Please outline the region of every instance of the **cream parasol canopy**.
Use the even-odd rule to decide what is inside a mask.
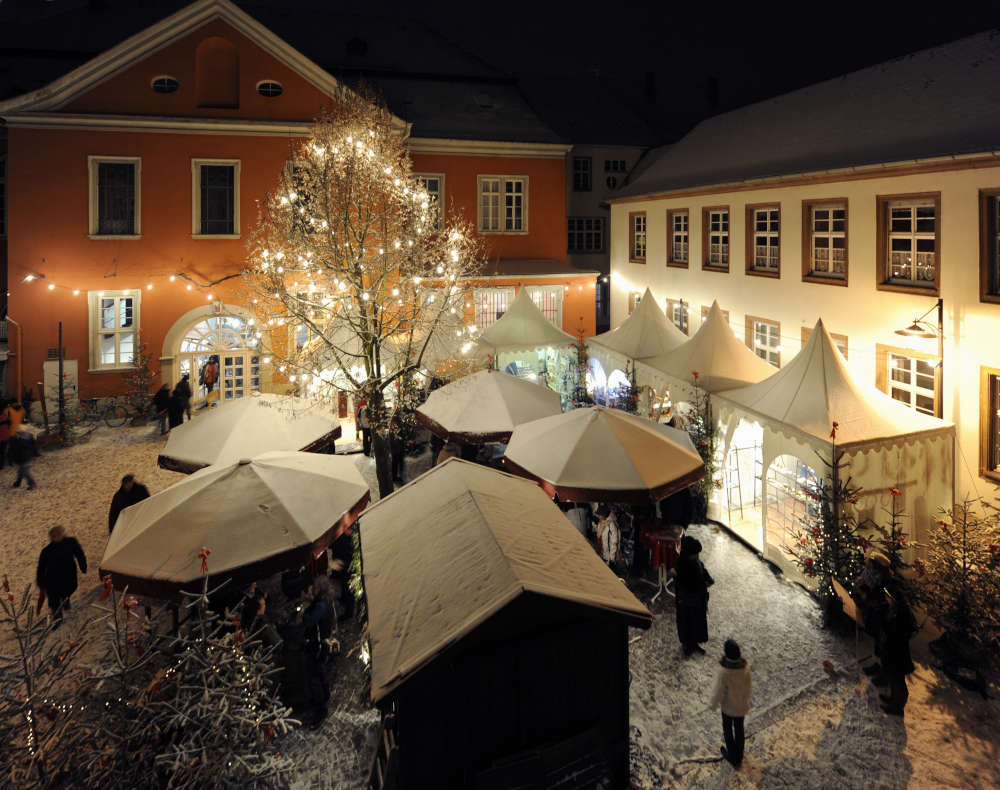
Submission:
[[[550,496],[558,495],[561,500],[633,503],[655,502],[700,480],[704,474],[704,464],[686,432],[657,424],[621,411],[594,406],[523,424],[514,430],[504,456],[504,466],[513,472],[537,481]]]
[[[369,500],[369,489],[351,457],[299,452],[273,452],[200,470],[163,491],[121,511],[100,564],[100,575],[110,574],[116,587],[163,598],[197,586],[202,575],[200,553],[204,547],[212,551],[207,562],[213,583],[226,579],[239,586],[284,569],[299,567],[321,552],[354,521]]]
[[[514,428],[523,423],[561,413],[561,399],[559,394],[545,386],[494,370],[483,370],[458,379],[432,392],[425,403],[416,410],[416,419],[438,436],[463,444],[479,444],[493,442],[506,442]]]
[[[225,463],[271,451],[318,451],[326,448],[342,434],[340,424],[327,405],[316,401],[273,394],[260,394],[225,404],[171,430],[167,443],[158,458],[158,466],[175,471],[189,473],[213,464]]]

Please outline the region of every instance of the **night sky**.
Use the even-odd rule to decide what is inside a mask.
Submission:
[[[674,139],[705,117],[895,57],[995,27],[999,21],[987,2],[966,9],[953,5],[930,16],[917,5],[878,3],[798,4],[787,9],[773,3],[722,4],[718,3],[620,2],[597,4],[511,0],[501,3],[442,0],[419,2],[396,0],[247,0],[236,3],[297,46],[296,35],[321,36],[322,20],[339,32],[317,60],[333,72],[348,59],[343,53],[345,19],[381,17],[420,36],[431,30],[499,74],[507,74],[525,85],[544,84],[543,92],[558,92],[561,81],[585,89],[588,100],[580,111],[590,114],[624,101],[653,128],[657,142]],[[35,88],[187,3],[159,0],[0,0],[0,96]],[[369,42],[372,70],[387,62],[375,42]],[[393,64],[418,72],[424,64],[401,61]],[[354,57],[354,68],[366,65]],[[323,44],[314,40],[313,51]]]

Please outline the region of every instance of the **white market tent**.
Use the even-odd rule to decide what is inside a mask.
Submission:
[[[694,393],[694,372],[698,374],[697,386],[710,394],[754,384],[774,375],[776,369],[749,349],[733,332],[717,303],[713,301],[710,311],[695,335],[679,346],[665,354],[644,359],[637,365],[644,377],[682,391],[673,394],[677,401],[682,392],[689,396]]]
[[[116,587],[164,598],[199,585],[202,563],[199,555],[203,546],[211,551],[206,563],[215,584],[227,577],[235,585],[248,583],[285,569],[300,567],[325,549],[353,521],[369,499],[369,488],[351,457],[298,452],[270,452],[197,471],[172,486],[120,512],[100,565],[102,575],[110,573]]]
[[[470,444],[493,442],[506,442],[515,428],[520,424],[561,413],[561,400],[558,393],[545,386],[494,370],[482,370],[456,380],[432,392],[425,403],[416,410],[416,418],[430,430],[445,439]]]
[[[588,353],[598,359],[606,369],[622,368],[627,360],[642,360],[667,354],[688,341],[687,336],[668,320],[648,287],[633,312],[616,328],[591,338],[587,342]]]
[[[256,394],[250,397],[227,403],[171,430],[167,443],[158,458],[158,465],[171,470],[189,473],[212,464],[227,463],[271,451],[314,451],[324,448],[341,436],[340,423],[328,405],[316,401],[273,394]]]
[[[369,508],[363,516],[361,539],[371,638],[372,700],[379,700],[476,628],[523,594],[535,594],[574,602],[625,617],[631,626],[646,627],[651,614],[615,576],[549,498],[534,482],[452,458]]]
[[[550,496],[558,494],[561,500],[633,503],[655,502],[695,483],[704,476],[704,465],[687,432],[657,424],[622,411],[593,406],[529,422],[515,428],[504,455],[504,464],[514,472],[538,481]]]
[[[531,351],[548,347],[567,347],[576,343],[577,339],[557,327],[545,317],[529,296],[526,288],[521,288],[510,307],[498,321],[483,331],[479,338],[479,342],[497,354]]]
[[[855,510],[858,517],[884,522],[888,486],[902,491],[901,505],[910,522],[907,527],[913,540],[923,541],[939,507],[950,507],[953,500],[954,424],[914,411],[868,384],[854,380],[835,344],[820,319],[802,350],[785,367],[758,383],[712,397],[725,432],[723,445],[728,452],[740,420],[758,423],[763,429],[762,458],[763,477],[778,457],[786,454],[801,460],[822,477],[829,473],[821,458],[831,459],[834,447],[833,424],[837,422],[835,447],[842,452],[853,484],[863,489]],[[768,536],[761,549],[766,556],[788,569],[787,557]],[[763,535],[767,537],[767,507],[763,508]]]

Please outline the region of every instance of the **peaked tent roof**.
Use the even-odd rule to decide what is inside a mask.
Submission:
[[[717,396],[719,403],[728,403],[771,421],[780,432],[784,428],[830,445],[832,424],[837,421],[836,443],[839,448],[848,449],[901,437],[954,431],[953,424],[917,412],[871,386],[853,379],[842,356],[820,318],[802,350],[784,367],[770,377],[756,384]]]
[[[467,634],[524,593],[534,593],[614,613],[634,626],[648,628],[652,617],[646,608],[612,573],[546,494],[534,482],[453,458],[365,510],[361,535],[372,650],[372,700],[378,701]]]
[[[742,183],[751,180],[933,158],[990,152],[1000,147],[1000,31],[994,30],[922,51],[709,118],[677,142],[651,152],[649,165],[616,195],[616,199],[684,189]]]
[[[647,288],[633,312],[616,328],[591,338],[587,342],[619,354],[630,359],[641,359],[666,354],[688,341],[687,336],[668,320],[652,295],[651,290]]]
[[[479,342],[491,348],[496,352],[533,350],[541,347],[574,344],[578,341],[571,335],[558,328],[544,316],[529,296],[526,288],[521,288],[511,306],[499,320],[481,333]]]
[[[692,385],[695,371],[698,375],[698,386],[711,393],[742,387],[762,381],[776,373],[776,369],[754,353],[736,337],[718,305],[714,300],[708,315],[694,336],[678,347],[666,354],[642,360],[642,364],[679,382]]]

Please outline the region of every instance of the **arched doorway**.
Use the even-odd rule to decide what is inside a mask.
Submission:
[[[241,399],[262,389],[262,359],[253,327],[253,320],[244,310],[226,305],[223,309],[209,307],[193,310],[177,321],[168,333],[164,344],[163,381],[177,383],[185,373],[189,376],[193,394],[192,405],[201,406]]]

